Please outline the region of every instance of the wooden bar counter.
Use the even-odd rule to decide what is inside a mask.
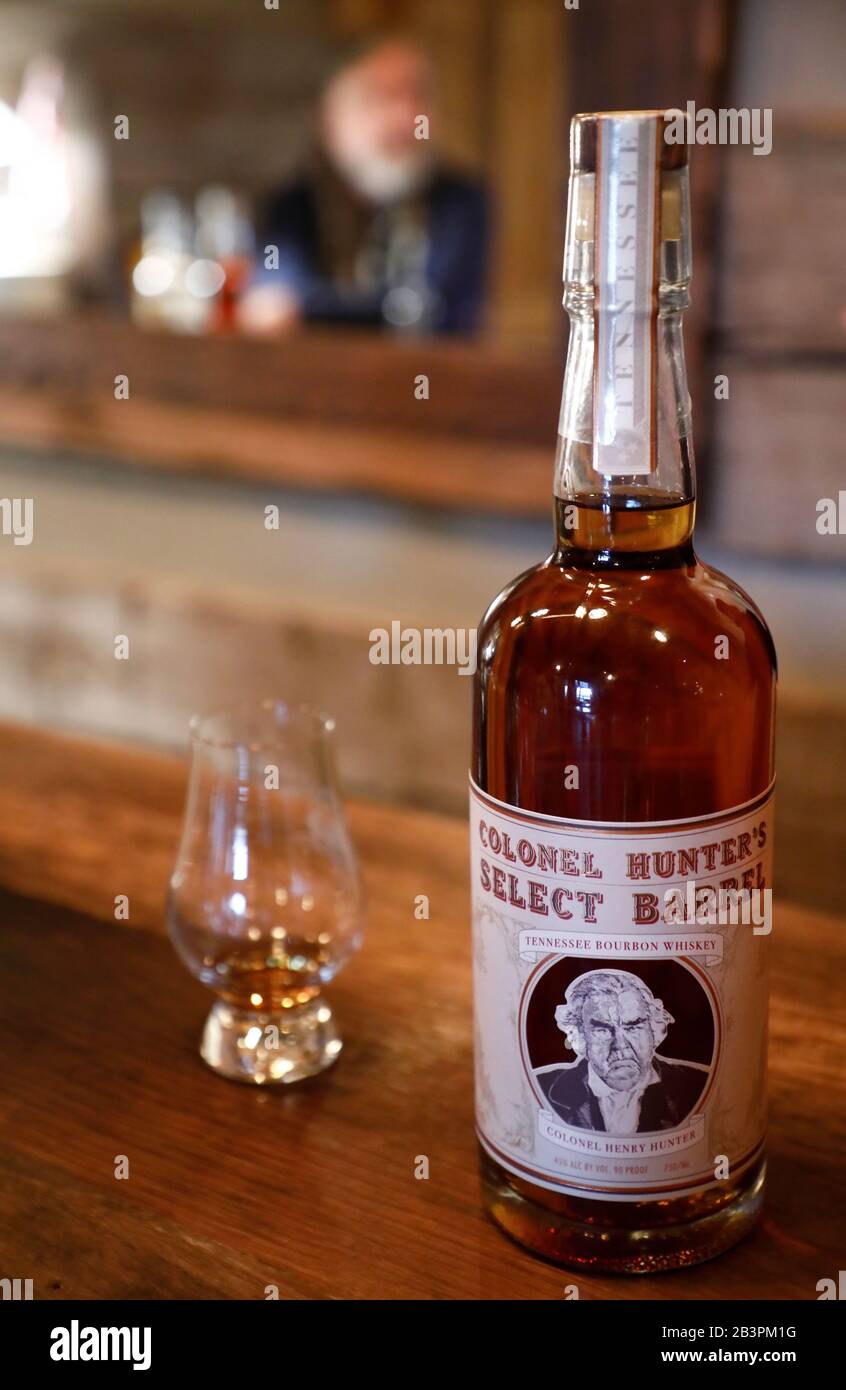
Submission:
[[[196,1044],[210,998],[183,970],[163,933],[163,901],[181,818],[186,766],[179,759],[5,724],[0,727],[0,1043],[4,1078],[0,1098],[0,1277],[32,1277],[36,1299],[109,1298],[264,1299],[271,1284],[283,1299],[561,1299],[574,1282],[582,1299],[816,1299],[818,1280],[837,1277],[844,1249],[839,1167],[842,1158],[844,1025],[838,1007],[844,921],[781,904],[774,931],[769,1195],[764,1222],[741,1246],[710,1264],[675,1274],[618,1279],[568,1273],[535,1260],[501,1236],[480,1210],[472,1116],[472,1042],[466,825],[459,821],[364,804],[351,807],[351,826],[363,861],[369,906],[366,947],[330,990],[347,1045],[336,1066],[316,1080],[288,1090],[253,1090],[221,1080],[201,1064]],[[129,896],[129,922],[114,922],[115,895]],[[429,895],[430,920],[415,920],[415,897]],[[429,1179],[414,1176],[421,1155],[429,1157]],[[128,1179],[114,1177],[120,1155],[128,1159]]]

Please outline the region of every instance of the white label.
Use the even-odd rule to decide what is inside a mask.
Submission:
[[[662,824],[607,825],[545,817],[496,802],[470,783],[477,1126],[483,1146],[503,1167],[530,1182],[575,1196],[621,1201],[689,1195],[736,1174],[760,1152],[766,1126],[767,941],[771,926],[772,793],[718,815]]]

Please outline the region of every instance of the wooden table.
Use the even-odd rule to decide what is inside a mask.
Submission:
[[[370,906],[368,944],[330,991],[347,1041],[342,1058],[327,1074],[290,1091],[255,1091],[219,1079],[199,1061],[196,1042],[209,999],[179,965],[163,933],[162,904],[180,819],[186,768],[175,758],[0,725],[0,1047],[4,1064],[0,1103],[0,1277],[33,1277],[36,1298],[260,1298],[275,1284],[281,1298],[558,1299],[576,1278],[582,1299],[817,1298],[817,1280],[837,1277],[844,1250],[839,1166],[842,1160],[844,1027],[839,1008],[843,921],[782,904],[774,933],[771,1168],[766,1219],[740,1247],[712,1263],[678,1274],[634,1278],[574,1276],[533,1259],[500,1235],[480,1210],[472,1116],[471,1033],[466,829],[461,822],[386,807],[352,806],[351,823],[364,864]],[[130,923],[114,922],[114,895],[129,895]],[[414,899],[424,892],[430,899],[430,920],[415,920]],[[429,1156],[429,1180],[414,1179],[415,1158]],[[114,1177],[119,1155],[128,1158],[129,1178]]]

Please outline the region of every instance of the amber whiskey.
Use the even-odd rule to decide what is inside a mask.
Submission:
[[[750,1229],[762,1205],[764,1177],[768,902],[771,874],[775,656],[768,628],[754,604],[730,579],[699,561],[693,547],[694,469],[681,323],[691,277],[687,148],[668,144],[663,112],[581,115],[573,121],[564,300],[571,322],[554,483],[555,548],[547,559],[512,582],[493,602],[479,628],[471,783],[477,1106],[484,1198],[493,1219],[523,1246],[568,1266],[641,1273],[695,1263],[723,1251]]]

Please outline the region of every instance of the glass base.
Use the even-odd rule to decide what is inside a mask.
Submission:
[[[711,1200],[711,1210],[673,1222],[658,1203],[643,1204],[637,1213],[627,1204],[613,1204],[624,1210],[610,1211],[611,1203],[579,1203],[596,1208],[595,1225],[543,1206],[513,1186],[508,1174],[479,1148],[484,1205],[496,1223],[518,1243],[538,1255],[569,1268],[608,1273],[653,1273],[686,1267],[709,1260],[732,1247],[754,1227],[763,1203],[766,1166],[762,1158],[725,1199]]]
[[[317,1074],[332,1064],[338,1056],[343,1045],[338,1033],[332,1011],[321,997],[305,1005],[276,1014],[240,1010],[222,1001],[214,1003],[206,1021],[200,1051],[202,1058],[213,1070],[230,1079],[258,1085],[289,1084]]]

